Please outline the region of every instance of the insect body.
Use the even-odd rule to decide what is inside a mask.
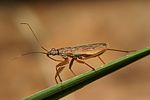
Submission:
[[[71,53],[75,55],[79,55],[86,54],[88,55],[96,53],[107,48],[105,43],[96,43],[92,44],[84,45],[72,47],[67,47],[58,49],[60,55],[62,55]]]
[[[85,62],[85,60],[96,57],[98,57],[103,64],[105,64],[103,60],[100,57],[100,55],[104,53],[104,52],[108,50],[115,51],[124,52],[128,53],[129,52],[133,52],[131,51],[120,50],[107,48],[107,44],[105,43],[97,43],[84,45],[71,47],[58,48],[58,49],[53,48],[49,51],[41,45],[39,41],[34,32],[28,23],[22,23],[20,24],[25,24],[29,27],[33,34],[40,46],[45,52],[29,52],[21,55],[23,56],[35,53],[45,54],[46,56],[55,61],[60,62],[56,65],[56,69],[55,80],[57,84],[58,82],[57,78],[59,78],[59,81],[62,82],[62,80],[60,76],[60,74],[65,67],[65,65],[69,64],[69,69],[75,76],[75,74],[72,69],[72,66],[74,62],[75,61],[79,63],[83,64],[87,66],[93,70],[95,70],[92,66]],[[55,55],[60,56],[64,59],[60,60],[55,59],[51,56],[57,56]]]

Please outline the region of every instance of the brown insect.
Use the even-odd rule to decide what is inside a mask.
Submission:
[[[69,69],[75,76],[75,74],[72,69],[72,66],[74,62],[75,61],[79,63],[83,64],[87,66],[93,70],[95,70],[91,65],[87,64],[84,60],[90,59],[91,58],[98,57],[103,64],[105,64],[105,63],[100,57],[100,55],[104,53],[105,51],[109,50],[113,51],[124,52],[128,53],[129,52],[133,52],[131,51],[120,50],[107,48],[107,44],[105,43],[97,43],[84,45],[71,47],[58,48],[58,49],[53,48],[50,50],[48,50],[44,47],[43,47],[31,27],[28,23],[22,23],[20,24],[24,24],[28,26],[32,32],[35,38],[36,39],[40,46],[45,52],[30,52],[20,55],[23,56],[33,54],[35,53],[44,54],[51,59],[57,62],[60,62],[56,65],[56,69],[55,80],[57,84],[58,82],[57,77],[58,77],[60,82],[62,82],[62,80],[60,76],[60,74],[65,67],[66,64],[69,64]],[[64,59],[62,60],[58,60],[51,57],[52,56],[56,56],[56,55],[60,56]],[[71,59],[71,60],[69,59],[70,57]]]

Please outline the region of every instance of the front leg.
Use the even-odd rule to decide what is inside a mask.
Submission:
[[[63,60],[58,60],[53,58],[48,55],[46,56],[53,60],[59,62],[63,62]]]
[[[69,59],[68,58],[64,58],[64,61],[63,61],[56,65],[56,69],[55,80],[58,85],[57,76],[59,79],[61,83],[62,81],[62,80],[60,76],[60,74],[65,67],[63,66],[69,63]]]

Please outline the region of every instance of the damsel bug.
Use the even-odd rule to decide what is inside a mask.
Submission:
[[[20,55],[23,56],[33,54],[35,53],[44,54],[49,58],[55,61],[60,62],[56,65],[56,69],[55,80],[57,84],[58,82],[57,78],[59,78],[59,81],[62,82],[62,80],[60,76],[60,74],[65,67],[65,65],[69,64],[69,69],[75,76],[75,74],[72,69],[71,69],[74,62],[75,61],[79,63],[83,64],[87,66],[93,70],[95,70],[91,65],[87,64],[84,60],[90,59],[91,58],[98,57],[103,64],[105,64],[103,60],[99,56],[108,50],[122,52],[126,52],[126,53],[135,51],[136,50],[131,51],[127,51],[123,50],[113,49],[107,48],[107,44],[105,43],[97,43],[84,45],[71,47],[57,48],[59,49],[52,48],[49,52],[45,47],[44,48],[41,44],[39,40],[35,34],[35,33],[32,29],[30,25],[27,23],[22,23],[20,24],[24,24],[28,26],[34,36],[36,40],[40,46],[45,52],[30,52]],[[51,57],[52,56],[56,56],[56,55],[60,56],[64,59],[62,60],[58,60]],[[70,57],[71,59],[71,60],[69,59]]]

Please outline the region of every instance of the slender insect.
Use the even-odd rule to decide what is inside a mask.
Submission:
[[[85,62],[85,60],[96,57],[98,57],[100,61],[104,64],[106,63],[101,59],[100,55],[101,55],[108,50],[113,51],[123,52],[127,53],[135,51],[135,50],[130,51],[114,49],[107,48],[107,44],[105,43],[97,43],[84,45],[71,47],[57,48],[58,49],[54,48],[51,48],[53,49],[49,50],[42,46],[39,40],[35,34],[35,33],[32,29],[30,25],[27,23],[20,23],[23,24],[27,25],[32,32],[32,33],[34,36],[36,40],[40,46],[45,52],[30,52],[20,55],[23,56],[37,53],[39,54],[43,54],[47,56],[49,58],[57,62],[60,62],[56,65],[56,69],[55,80],[57,84],[58,82],[57,77],[61,83],[62,81],[60,74],[65,67],[65,65],[69,64],[69,69],[75,76],[75,74],[72,69],[72,66],[75,60],[77,62],[85,65],[93,70],[95,70],[92,66]],[[55,55],[63,57],[62,58],[62,60],[58,60],[53,58],[52,56],[57,56]]]

